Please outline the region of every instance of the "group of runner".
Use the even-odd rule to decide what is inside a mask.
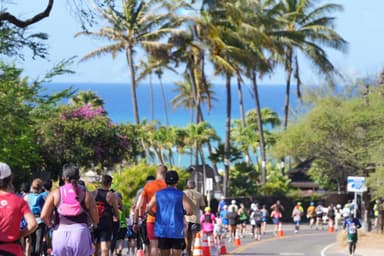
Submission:
[[[23,193],[16,195],[12,184],[13,175],[8,165],[0,162],[0,235],[0,255],[59,255],[63,256],[70,255],[121,255],[126,246],[125,242],[128,237],[128,253],[135,256],[139,249],[147,256],[168,255],[192,255],[194,237],[198,231],[213,238],[218,247],[223,239],[234,240],[239,237],[244,237],[248,223],[252,226],[251,232],[252,238],[259,240],[266,231],[266,225],[269,219],[273,221],[275,234],[286,210],[279,200],[269,207],[253,202],[248,210],[243,203],[238,203],[232,199],[229,205],[223,197],[219,203],[217,212],[213,212],[204,199],[204,196],[197,191],[195,182],[191,179],[187,183],[187,188],[182,191],[177,189],[179,178],[176,171],[168,171],[165,165],[158,166],[155,177],[148,176],[147,183],[138,191],[129,216],[125,215],[121,194],[111,190],[112,176],[102,175],[101,187],[95,191],[89,192],[81,181],[78,167],[73,164],[64,164],[62,174],[62,183],[59,188],[50,191],[52,184],[35,179],[30,186],[23,184]],[[354,254],[357,238],[357,229],[361,226],[357,218],[353,218],[354,205],[350,202],[343,206],[330,204],[327,208],[320,203],[316,206],[312,201],[306,211],[306,216],[310,221],[309,225],[318,229],[322,227],[325,220],[338,229],[342,227],[346,228],[350,245],[350,255]],[[295,232],[299,231],[301,219],[304,215],[304,209],[299,201],[294,207],[291,215],[295,224]],[[47,248],[53,248],[50,253]]]
[[[126,229],[124,225],[126,221],[123,209],[121,194],[111,191],[112,177],[108,175],[103,175],[101,181],[101,187],[95,191],[89,192],[81,181],[78,167],[73,164],[64,164],[62,172],[62,182],[58,188],[50,191],[52,184],[48,182],[44,182],[40,179],[33,179],[31,186],[23,184],[20,193],[16,194],[12,182],[13,176],[10,167],[5,163],[0,163],[0,231],[0,255],[11,256],[25,256],[56,255],[65,256],[82,255],[86,256],[97,255],[108,256],[110,252],[114,255],[120,255],[124,247],[123,242],[126,236]]]

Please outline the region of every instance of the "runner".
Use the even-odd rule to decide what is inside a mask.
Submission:
[[[261,234],[266,234],[266,230],[268,218],[269,214],[265,204],[262,207],[261,211],[262,215]]]
[[[241,204],[240,202],[240,208],[239,206],[238,212],[240,224],[240,238],[242,238],[244,237],[247,224],[248,219],[247,210],[242,202]]]
[[[158,247],[160,250],[160,255],[164,255],[181,256],[182,252],[185,248],[184,229],[184,214],[189,215],[193,214],[192,203],[184,193],[176,188],[179,178],[177,172],[171,170],[166,173],[165,181],[167,186],[166,188],[158,191],[156,193],[151,199],[146,208],[149,216],[155,214],[156,216],[154,226],[154,234],[158,239]],[[152,211],[157,208],[156,212]]]
[[[252,232],[253,238],[257,240],[261,240],[261,232],[262,216],[262,212],[260,208],[259,210],[259,205],[257,204],[252,204],[251,206],[250,221],[252,225]]]
[[[145,204],[141,204],[141,196],[144,189],[144,186],[137,191],[132,208],[133,206],[132,219],[132,230],[136,238],[136,249],[139,250],[143,250],[145,255],[149,255],[148,248],[149,244],[149,240],[147,234],[146,227],[146,223],[143,216],[144,216],[145,209],[146,205]],[[156,179],[156,177],[152,175],[148,175],[146,179],[146,184]],[[142,216],[137,218],[136,230],[134,232],[133,225],[135,219],[135,216]],[[137,207],[140,202],[141,207]]]
[[[293,212],[292,210],[292,215],[293,221],[295,225],[294,233],[295,232],[297,234],[300,228],[301,218],[303,214],[303,212],[302,208],[298,202],[294,207]]]
[[[120,231],[120,221],[119,217],[113,217],[112,230],[112,236],[110,244],[110,250],[111,254],[114,254],[116,247],[116,242],[118,238]],[[117,201],[119,214],[120,217],[120,212],[124,211],[124,208],[122,200],[122,196],[120,192],[117,192],[113,189],[110,190],[115,193]]]
[[[136,206],[133,227],[134,231],[137,232],[138,230],[138,224],[139,218],[145,221],[146,225],[147,236],[149,240],[149,256],[158,256],[159,254],[158,243],[158,239],[155,235],[154,230],[156,216],[148,215],[145,220],[144,220],[144,216],[139,216],[140,209],[148,204],[151,200],[155,193],[160,190],[166,188],[165,178],[167,171],[167,167],[164,165],[159,165],[156,171],[156,180],[150,182],[145,185],[139,201]],[[153,214],[156,212],[156,208],[152,209]]]
[[[228,240],[229,242],[234,241],[236,234],[238,221],[238,217],[237,212],[235,207],[231,207],[226,216],[228,220],[228,226],[229,236]]]
[[[116,240],[115,248],[114,252],[111,252],[113,255],[120,256],[122,255],[122,252],[125,246],[125,239],[127,235],[127,224],[126,215],[124,210],[123,207],[119,207],[119,232],[117,233]],[[122,194],[119,192],[115,192],[116,195],[121,203],[122,205]],[[130,247],[128,247],[128,255],[130,251]],[[132,224],[131,224],[129,228],[132,228]],[[134,254],[134,251],[132,251],[132,254]]]
[[[100,252],[102,256],[108,256],[109,254],[110,242],[112,237],[113,225],[113,217],[118,218],[119,214],[118,209],[118,202],[117,197],[114,192],[111,191],[110,188],[112,184],[112,177],[109,175],[103,175],[101,181],[101,188],[100,188],[93,192],[97,207],[100,218],[99,224],[97,226],[94,230],[95,255],[97,256]]]
[[[0,216],[9,216],[6,218],[0,218],[0,255],[8,255],[23,256],[23,249],[21,245],[18,241],[27,236],[36,230],[38,226],[37,222],[26,201],[18,195],[14,193],[12,184],[13,176],[10,168],[6,163],[0,162],[0,200],[2,207],[0,207]],[[23,217],[26,222],[25,228],[20,231],[20,224]]]
[[[204,214],[200,216],[200,222],[202,226],[202,232],[208,236],[212,236],[213,235],[214,223],[216,222],[216,218],[214,214],[212,212],[211,214],[211,209],[210,207],[206,207],[204,210]]]
[[[273,232],[274,236],[277,236],[278,226],[280,222],[281,217],[282,219],[282,213],[278,210],[281,208],[277,207],[273,207],[273,211],[272,209],[271,215],[272,221],[274,225],[274,229]]]
[[[189,216],[184,216],[187,223],[187,231],[185,232],[186,248],[187,256],[192,256],[192,249],[193,239],[197,232],[201,230],[200,218],[201,214],[201,210],[205,208],[205,203],[203,195],[195,189],[197,184],[192,180],[188,180],[187,184],[187,188],[183,191],[186,196],[193,202],[193,214]]]
[[[343,223],[343,219],[341,205],[339,204],[338,203],[336,207],[335,218],[335,230],[337,231],[342,227]]]
[[[323,208],[324,208],[321,202],[316,206],[316,230],[320,229],[319,228],[319,226],[322,230],[323,228]]]
[[[90,255],[94,252],[91,234],[88,227],[88,218],[90,218],[93,224],[97,224],[99,221],[95,200],[83,186],[78,185],[78,181],[80,176],[79,168],[73,164],[64,164],[62,178],[65,184],[48,194],[47,200],[41,213],[41,217],[48,227],[52,227],[53,232],[52,237],[52,254],[61,256],[82,255]],[[53,224],[52,219],[56,219]]]
[[[87,190],[82,186],[78,185],[78,181],[80,176],[79,170],[77,166],[73,164],[64,164],[62,177],[64,181],[64,185],[53,191],[48,196],[46,202],[41,213],[41,217],[48,227],[53,227],[52,242],[52,254],[62,256],[85,255],[91,255],[94,251],[91,234],[88,225],[88,218],[96,225],[99,221],[95,200]],[[55,216],[55,222],[52,223],[53,216]]]
[[[26,195],[24,199],[27,201],[30,208],[35,217],[38,224],[38,228],[29,236],[30,244],[30,256],[39,256],[43,251],[43,239],[46,233],[47,228],[45,224],[40,217],[41,213],[45,200],[44,195],[42,190],[43,184],[41,179],[37,178],[32,181],[31,189],[30,193]]]
[[[331,203],[329,206],[327,211],[328,223],[329,226],[333,226],[334,228],[335,224],[336,209],[334,205],[334,204]]]
[[[225,205],[227,205],[226,201],[225,203],[225,198],[226,197],[222,196],[221,195],[220,200],[218,204],[218,211],[216,212],[220,213],[223,209]]]
[[[314,204],[314,202],[310,202],[310,207],[309,205],[307,209],[307,213],[306,216],[308,220],[309,218],[309,225],[311,229],[314,226],[316,218],[316,208]]]
[[[353,213],[351,212],[349,216],[345,219],[344,226],[345,231],[346,229],[347,234],[347,238],[349,246],[349,254],[350,256],[354,256],[355,254],[356,246],[358,238],[358,231],[357,229],[361,228],[361,226],[360,221],[356,218],[353,217]]]
[[[228,210],[228,205],[224,205],[222,210],[221,210],[219,214],[220,214],[219,216],[221,220],[223,231],[224,234],[225,232],[225,235],[228,230],[228,220],[227,216]]]

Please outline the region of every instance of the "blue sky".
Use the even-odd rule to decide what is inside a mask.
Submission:
[[[343,5],[344,11],[336,14],[336,31],[344,37],[349,43],[349,50],[345,55],[332,51],[327,51],[334,64],[347,78],[352,79],[370,76],[374,76],[384,68],[384,24],[383,20],[384,0],[370,0],[366,1],[356,0],[321,1],[327,3],[331,2]],[[54,64],[65,58],[76,56],[82,57],[90,51],[102,46],[103,42],[84,37],[75,38],[74,34],[80,31],[80,27],[71,13],[65,0],[56,0],[50,16],[39,23],[32,26],[30,30],[36,32],[45,32],[49,34],[48,46],[50,55],[47,60],[32,60],[28,55],[25,61],[16,63],[24,69],[24,74],[32,78],[42,77]],[[72,68],[77,72],[73,75],[67,75],[55,78],[53,82],[105,82],[128,83],[129,75],[124,53],[114,59],[109,55],[80,63],[76,63]],[[17,0],[8,9],[27,18],[45,7],[46,1]],[[302,64],[301,69],[303,81],[308,84],[322,83],[308,64]],[[261,84],[284,84],[285,78],[282,70],[277,70],[275,74],[262,80]],[[220,83],[221,77],[211,77],[211,81]],[[176,78],[169,76],[168,82],[174,82]]]

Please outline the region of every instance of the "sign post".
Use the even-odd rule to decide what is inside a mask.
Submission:
[[[352,176],[348,176],[347,179],[347,192],[354,192],[354,216],[356,219],[357,211],[357,193],[362,193],[367,191],[367,189],[365,181],[365,177]]]
[[[208,205],[210,208],[210,203],[211,199],[210,192],[213,191],[213,178],[208,178],[207,177],[205,186],[206,190],[206,193]]]

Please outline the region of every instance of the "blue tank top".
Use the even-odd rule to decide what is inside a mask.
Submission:
[[[154,230],[157,237],[166,238],[184,239],[184,211],[182,202],[183,198],[183,192],[172,187],[168,187],[156,193],[156,208],[157,206],[156,214],[156,218]]]

